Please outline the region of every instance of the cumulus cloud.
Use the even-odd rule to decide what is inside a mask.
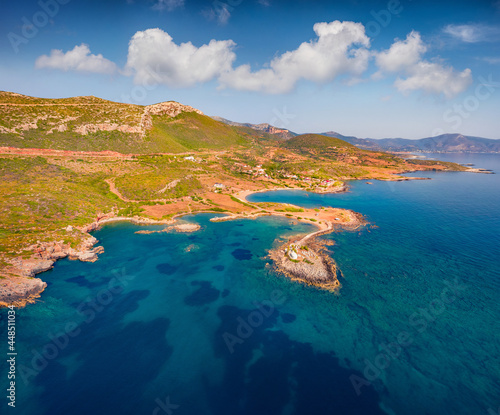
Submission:
[[[76,46],[71,50],[65,53],[61,50],[54,49],[50,51],[50,55],[43,55],[37,58],[35,62],[35,66],[37,69],[46,68],[57,69],[65,71],[71,71],[109,74],[114,73],[117,69],[115,63],[103,57],[102,54],[95,55],[91,53],[89,46],[85,44],[81,44],[80,46]]]
[[[236,57],[234,50],[236,44],[231,40],[214,40],[198,47],[189,42],[177,44],[168,33],[158,28],[139,31],[130,39],[126,64],[122,71],[115,64],[101,55],[92,54],[87,45],[75,46],[71,51],[52,50],[49,55],[42,55],[35,62],[35,68],[50,68],[68,71],[88,72],[109,74],[117,72],[127,76],[134,76],[134,83],[152,85],[158,84],[182,88],[217,80],[221,88],[276,94],[291,92],[300,80],[304,80],[320,84],[330,82],[345,74],[344,84],[351,85],[368,80],[362,78],[372,58],[379,70],[372,77],[372,81],[391,74],[396,78],[394,85],[402,94],[418,90],[451,98],[465,90],[472,83],[471,70],[459,72],[437,60],[424,60],[423,56],[428,50],[419,33],[412,30],[404,40],[396,40],[387,50],[370,52],[370,40],[366,35],[362,23],[333,21],[329,23],[316,23],[313,27],[316,37],[309,41],[301,43],[297,48],[277,56],[261,69],[254,70],[247,64],[233,67]]]
[[[498,40],[500,37],[500,28],[495,26],[491,26],[480,24],[473,24],[455,25],[451,24],[443,28],[444,33],[464,42],[468,43],[489,42]]]
[[[236,56],[233,50],[235,44],[232,40],[220,41],[212,40],[207,44],[197,47],[190,42],[177,45],[169,34],[157,28],[137,32],[132,38],[129,43],[126,72],[133,75],[135,83],[164,84],[171,87],[187,87],[206,82],[218,77],[224,72],[229,71]]]
[[[360,23],[335,21],[330,23],[316,23],[313,28],[318,38],[301,44],[297,49],[285,53],[275,58],[269,63],[269,67],[253,72],[250,65],[242,65],[233,70],[221,73],[220,80],[222,86],[239,90],[256,91],[271,93],[283,93],[291,91],[300,79],[321,83],[328,82],[343,74],[360,75],[366,70],[370,55],[368,49],[370,41],[365,34],[364,26]]]
[[[385,51],[376,54],[376,62],[378,67],[382,70],[388,72],[395,72],[414,66],[421,59],[421,55],[426,52],[427,48],[422,41],[419,33],[412,31],[404,41],[399,40],[393,43],[389,49]]]
[[[422,61],[417,63],[409,72],[410,75],[405,79],[398,78],[395,83],[396,88],[402,92],[409,92],[415,90],[422,90],[429,93],[438,94],[444,94],[444,97],[451,98],[464,91],[472,83],[471,70],[468,68],[461,72],[456,72],[452,67],[444,67],[439,64]]]
[[[160,11],[164,10],[171,11],[184,5],[184,0],[156,0],[156,3],[151,7],[155,10],[160,10]]]
[[[471,72],[469,68],[461,72],[457,72],[451,67],[445,67],[441,63],[429,62],[422,59],[422,55],[427,51],[427,47],[423,42],[418,32],[412,31],[405,40],[399,40],[393,43],[388,50],[376,53],[376,63],[380,70],[378,74],[383,73],[397,73],[406,78],[398,77],[394,84],[399,91],[406,93],[416,90],[422,90],[428,93],[437,94],[443,94],[446,98],[451,98],[467,89],[472,82]]]

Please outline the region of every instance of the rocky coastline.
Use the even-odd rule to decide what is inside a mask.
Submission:
[[[135,233],[146,234],[161,232],[194,232],[200,229],[200,225],[187,223],[177,223],[177,219],[188,213],[181,213],[168,220],[157,220],[135,216],[131,217],[120,217],[111,213],[99,215],[94,222],[81,227],[66,226],[65,230],[69,235],[81,241],[75,249],[63,241],[38,242],[25,249],[33,254],[27,257],[4,258],[4,265],[0,273],[0,307],[11,305],[22,307],[37,300],[48,285],[35,275],[50,270],[58,259],[65,258],[87,262],[94,262],[98,260],[98,255],[104,252],[104,248],[100,246],[94,247],[99,241],[89,233],[98,229],[108,223],[126,221],[139,225],[169,225],[165,228],[157,231],[141,230]],[[262,216],[282,216],[309,223],[313,220],[319,230],[312,233],[302,238],[302,243],[313,246],[318,247],[318,242],[314,239],[318,235],[331,232],[338,227],[348,227],[359,223],[355,212],[339,209],[331,209],[332,220],[327,220],[323,217],[314,219],[317,214],[311,212],[309,218],[291,218],[290,214],[271,211],[259,211],[252,215],[247,215],[228,213],[222,217],[211,218],[213,222],[232,220],[242,218],[256,218]],[[325,256],[317,252],[318,261],[312,271],[305,265],[292,267],[285,261],[275,261],[281,264],[280,269],[287,273],[289,277],[304,281],[308,281],[307,274],[317,276],[308,280],[318,281],[320,286],[332,290],[338,289],[339,285],[336,279],[336,265]],[[246,191],[236,195],[246,203],[246,196],[254,192]],[[347,186],[340,186],[335,189],[330,189],[331,193],[347,191]],[[332,216],[338,216],[340,211],[347,212],[347,216],[341,213],[341,219]]]
[[[174,224],[176,220],[156,220],[138,217],[116,217],[112,214],[99,216],[94,222],[79,228],[69,226],[65,228],[69,236],[79,237],[81,241],[77,247],[73,248],[63,241],[39,242],[26,248],[26,250],[33,253],[28,257],[4,258],[5,263],[0,272],[0,308],[12,305],[16,307],[23,307],[36,301],[48,285],[35,275],[52,269],[55,261],[64,258],[86,262],[94,262],[98,260],[98,255],[104,252],[104,248],[100,246],[94,247],[99,241],[88,233],[98,229],[107,223],[123,221],[128,221],[138,225],[145,225],[166,224],[170,225],[169,230],[174,230],[178,232],[193,232],[199,229],[199,225],[193,224]]]

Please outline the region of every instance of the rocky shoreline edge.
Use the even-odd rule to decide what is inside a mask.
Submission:
[[[8,264],[2,268],[0,275],[0,308],[11,305],[15,307],[23,307],[36,301],[47,286],[47,283],[36,277],[35,275],[52,269],[55,262],[60,259],[65,258],[87,262],[94,262],[98,260],[98,255],[104,252],[103,246],[94,247],[99,241],[88,233],[96,230],[108,223],[126,221],[139,225],[169,225],[168,231],[185,232],[193,232],[199,229],[199,225],[193,224],[176,224],[176,220],[157,220],[135,217],[114,217],[104,215],[102,218],[80,228],[69,226],[65,228],[69,235],[87,234],[81,243],[75,249],[62,241],[41,242],[26,248],[34,253],[31,257],[27,258],[16,257],[3,259]],[[136,233],[152,233],[161,231],[139,231]]]

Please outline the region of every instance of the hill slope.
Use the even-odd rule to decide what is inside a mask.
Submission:
[[[355,146],[338,138],[330,137],[324,135],[314,134],[303,134],[292,138],[282,143],[281,142],[281,147],[302,153],[327,153],[333,150],[339,149],[346,150],[358,150]]]
[[[214,120],[194,108],[171,101],[148,106],[143,106],[113,102],[94,97],[80,97],[60,99],[47,99],[31,97],[8,92],[0,92],[0,146],[27,148],[46,148],[79,151],[97,151],[110,150],[124,153],[183,152],[199,149],[224,149],[249,145],[251,141],[245,133],[235,128]]]

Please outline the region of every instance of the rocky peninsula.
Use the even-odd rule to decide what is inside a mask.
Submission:
[[[341,286],[338,276],[341,273],[335,262],[330,256],[325,247],[333,243],[329,241],[318,240],[318,236],[341,230],[355,230],[367,224],[362,215],[346,209],[345,215],[346,219],[340,222],[336,221],[337,217],[332,217],[333,221],[326,220],[326,228],[321,227],[320,230],[311,233],[303,237],[294,237],[284,244],[276,249],[271,250],[269,254],[274,263],[274,268],[276,272],[296,281],[322,289],[333,292],[338,292]]]

